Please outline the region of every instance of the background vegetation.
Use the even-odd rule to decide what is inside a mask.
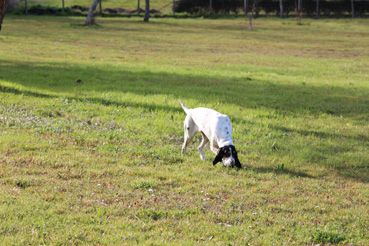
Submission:
[[[150,0],[151,9],[154,10],[153,14],[158,15],[157,10],[162,15],[172,14],[173,10],[177,13],[197,15],[201,14],[206,15],[212,14],[223,15],[243,15],[244,4],[244,0],[212,0],[212,10],[210,10],[210,0]],[[354,7],[354,16],[359,17],[366,17],[369,13],[369,0],[354,0],[353,5],[351,0],[319,0],[319,16],[332,16],[339,17],[352,15],[352,7]],[[102,6],[104,14],[120,14],[122,15],[133,14],[129,12],[137,9],[139,3],[140,8],[144,10],[145,0],[102,0]],[[253,10],[256,15],[280,15],[280,0],[247,0],[248,11]],[[44,14],[54,14],[56,13],[46,11],[45,8],[62,9],[62,0],[27,0],[30,14],[40,14],[42,10]],[[78,14],[81,8],[88,8],[91,4],[93,0],[64,0],[64,4],[67,11],[63,14],[70,13]],[[317,4],[315,0],[301,0],[301,12],[306,16],[317,16]],[[298,0],[282,0],[283,16],[293,16],[298,13]],[[8,0],[14,2],[18,2],[17,7],[18,12],[24,12],[25,0]],[[82,9],[82,14],[87,11]],[[120,12],[122,9],[127,10]],[[77,5],[79,9],[75,8]]]

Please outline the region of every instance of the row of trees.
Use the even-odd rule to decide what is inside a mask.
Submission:
[[[244,13],[249,18],[249,27],[252,28],[252,18],[254,14],[257,15],[261,9],[266,13],[275,12],[279,14],[282,17],[286,15],[290,12],[296,12],[299,19],[301,18],[303,12],[309,15],[313,13],[319,18],[321,12],[328,13],[351,12],[353,18],[355,15],[355,6],[358,6],[359,13],[365,12],[369,12],[369,0],[173,0],[173,12],[187,12],[191,13],[196,12],[202,12],[205,10],[211,12],[228,12],[232,11],[236,12],[242,8]],[[86,25],[91,25],[95,24],[94,13],[99,5],[101,13],[101,0],[92,0],[85,22]],[[0,0],[0,31],[6,8],[10,0]],[[145,10],[144,21],[148,23],[150,16],[150,0],[145,0]],[[62,8],[64,11],[65,4],[65,0],[61,0]],[[140,9],[140,0],[137,0],[137,9]],[[27,0],[25,0],[25,11],[27,11]]]
[[[91,25],[95,24],[94,13],[95,12],[98,5],[100,5],[100,9],[101,7],[101,1],[103,0],[93,0],[88,12],[85,22],[86,25]],[[1,30],[3,19],[4,18],[7,7],[9,0],[0,0],[0,30]],[[148,23],[150,16],[150,0],[145,0],[145,10],[144,21]],[[29,1],[25,0],[25,11],[26,15],[28,11],[28,2]],[[61,0],[63,11],[65,8],[65,0]],[[140,0],[137,0],[138,10],[140,7]]]
[[[360,10],[369,12],[369,0],[298,0],[173,0],[173,12],[199,12],[207,8],[211,12],[229,12],[233,10],[235,12],[242,7],[244,14],[249,18],[249,28],[252,28],[252,18],[254,14],[258,15],[259,11],[262,10],[266,13],[274,12],[278,13],[280,17],[282,17],[293,11],[297,14],[299,21],[303,13],[310,15],[314,12],[317,17],[319,17],[322,11],[326,14],[331,12],[335,13],[350,12],[353,18],[355,15],[355,5],[360,4]],[[85,23],[87,25],[95,24],[94,13],[98,5],[103,0],[93,0],[92,4],[89,10]],[[145,0],[145,12],[144,21],[149,21],[150,15],[150,0]],[[140,0],[137,0],[137,8],[140,9]]]
[[[176,12],[180,12],[199,13],[197,12],[224,13],[237,12],[242,9],[250,11],[254,9],[257,15],[261,11],[267,14],[273,12],[281,16],[287,15],[291,12],[301,14],[321,16],[321,14],[328,15],[342,15],[350,12],[353,17],[355,13],[360,14],[369,13],[369,0],[178,0],[174,2],[173,10]]]

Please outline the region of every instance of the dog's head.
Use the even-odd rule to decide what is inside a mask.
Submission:
[[[231,145],[227,145],[219,149],[218,153],[214,160],[213,161],[213,165],[217,164],[218,162],[222,162],[224,166],[229,167],[235,167],[240,168],[242,167],[240,162],[238,158],[237,152],[235,146]]]

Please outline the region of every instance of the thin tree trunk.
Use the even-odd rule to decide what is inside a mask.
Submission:
[[[248,27],[249,30],[253,30],[253,25],[252,20],[253,18],[252,17],[253,15],[251,10],[248,15],[249,24]]]
[[[244,15],[247,16],[247,0],[244,0],[244,9],[243,7],[244,11]]]
[[[252,6],[251,11],[248,11],[248,22],[249,20],[248,25],[248,29],[251,30],[253,29],[253,15],[255,8],[255,0]]]
[[[319,18],[320,18],[320,5],[319,7],[320,1],[318,0],[316,0],[316,17]]]
[[[294,11],[296,15],[298,12],[298,1],[300,0],[296,0],[293,2],[295,2],[294,7]]]
[[[149,22],[150,14],[150,0],[145,0],[145,11],[144,22]]]
[[[283,13],[284,15],[283,11],[284,13],[283,6],[283,0],[279,0],[279,3],[280,13],[279,13],[281,18],[283,18]]]
[[[298,0],[298,8],[297,6],[298,10],[298,24],[301,24],[302,13],[301,12],[302,4],[302,0]]]
[[[28,0],[25,0],[25,11],[24,9],[25,15],[28,15]]]
[[[94,15],[94,11],[96,10],[98,3],[99,5],[100,0],[93,0],[93,1],[90,7],[85,21],[85,25],[94,25],[95,23]]]
[[[253,0],[252,9],[252,14],[253,18],[255,18],[259,17],[259,12],[258,3],[259,5],[258,0]]]
[[[100,0],[99,3],[99,13],[102,17],[103,12],[102,5],[102,0]]]
[[[137,10],[141,9],[140,8],[140,0],[137,0]]]
[[[3,18],[4,18],[7,6],[7,0],[0,0],[0,30],[1,32],[2,26]]]
[[[65,0],[62,0],[62,11],[64,14],[65,10]]]
[[[247,19],[248,17],[248,29],[251,30],[252,30],[252,10],[251,13],[248,11],[248,2],[249,4],[248,0],[244,0],[244,14]]]
[[[351,6],[352,18],[356,17],[355,16],[354,2],[354,0],[351,0]]]
[[[213,0],[209,0],[209,9],[210,13],[213,13]]]

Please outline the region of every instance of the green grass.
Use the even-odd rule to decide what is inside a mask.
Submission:
[[[0,38],[0,239],[3,244],[172,244],[301,245],[319,243],[369,245],[369,153],[369,20],[305,20],[302,25],[296,25],[295,20],[257,19],[255,31],[247,31],[246,20],[154,19],[149,23],[143,23],[141,19],[98,18],[99,26],[90,28],[82,27],[83,18],[6,16]],[[207,106],[229,114],[233,122],[235,143],[244,168],[239,171],[211,165],[213,155],[207,150],[207,162],[201,162],[196,150],[199,138],[195,140],[186,156],[180,156],[183,114],[177,99],[181,99],[190,107]]]

